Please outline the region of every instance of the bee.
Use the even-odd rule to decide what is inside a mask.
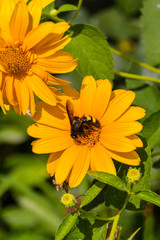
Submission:
[[[67,100],[66,104],[66,108],[70,123],[71,127],[71,137],[77,141],[77,142],[81,142],[78,139],[86,134],[87,134],[96,128],[100,128],[100,124],[98,120],[90,115],[88,116],[83,115],[81,118],[77,116],[74,116],[74,107],[70,100]]]

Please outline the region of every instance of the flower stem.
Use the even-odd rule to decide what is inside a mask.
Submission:
[[[78,4],[77,9],[74,15],[68,22],[70,25],[71,23],[77,16],[80,10],[80,8],[82,4],[83,0],[79,0]]]
[[[109,238],[109,240],[113,240],[115,235],[115,233],[117,226],[120,216],[119,214],[117,215],[116,215],[114,220],[113,223],[111,231]]]
[[[129,192],[122,207],[118,212],[116,216],[115,215],[114,219],[111,231],[109,238],[109,240],[113,240],[115,235],[115,233],[118,223],[120,216],[123,211],[127,205],[130,195],[130,194]]]
[[[155,72],[159,74],[160,74],[160,69],[158,69],[150,65],[139,61],[132,58],[117,50],[113,48],[110,48],[111,51],[115,54],[122,57],[127,60],[136,64],[136,65],[140,65],[139,66],[150,70],[151,71]]]
[[[80,212],[92,217],[98,220],[105,221],[110,221],[114,220],[117,215],[109,218],[103,217],[101,217],[97,216],[90,212],[88,212],[76,205],[74,207]]]
[[[121,76],[121,77],[133,79],[143,81],[147,81],[151,82],[158,83],[160,84],[160,79],[154,78],[151,77],[138,75],[129,73],[122,72],[114,71],[115,75]]]

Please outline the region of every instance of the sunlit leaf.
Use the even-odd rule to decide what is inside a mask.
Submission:
[[[61,6],[60,6],[58,10],[57,9],[57,13],[69,11],[77,10],[77,7],[75,5],[69,4],[65,4]]]
[[[64,238],[69,232],[73,227],[74,226],[76,222],[78,217],[78,213],[74,212],[75,213],[71,213],[65,217],[58,229],[55,235],[55,240],[63,240]]]
[[[78,65],[76,69],[80,74],[83,78],[87,75],[92,75],[96,80],[99,79],[107,79],[112,80],[114,75],[113,72],[113,58],[108,44],[106,40],[106,37],[101,33],[99,29],[91,25],[83,24],[78,24],[73,26],[69,29],[70,37],[72,37],[71,41],[64,49],[69,52],[75,57],[73,58],[78,58]]]
[[[148,202],[150,202],[160,207],[160,195],[156,194],[155,192],[149,191],[142,191],[138,193],[136,193],[136,195],[137,197]]]
[[[90,171],[88,174],[99,181],[105,183],[118,189],[122,191],[128,191],[128,189],[125,183],[117,176],[107,173],[102,172],[98,172]]]
[[[98,228],[94,233],[93,231],[93,235],[92,240],[106,240],[107,228],[108,224],[104,224],[103,226]]]
[[[97,182],[93,185],[92,185],[86,193],[84,197],[83,198],[81,206],[82,207],[86,205],[92,201],[102,190],[106,185],[106,184],[101,182]]]

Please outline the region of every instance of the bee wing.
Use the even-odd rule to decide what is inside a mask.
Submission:
[[[74,112],[74,107],[71,101],[69,100],[67,100],[66,104],[66,108],[67,112],[70,122],[71,126],[73,122]]]

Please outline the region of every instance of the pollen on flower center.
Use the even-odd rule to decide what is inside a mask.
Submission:
[[[1,51],[0,52],[0,64],[2,64],[7,73],[12,76],[19,77],[23,76],[23,75],[27,74],[27,73],[31,66],[31,63],[29,55],[28,56],[27,52],[24,52],[21,46],[17,46],[19,47],[6,47],[5,50]]]
[[[87,145],[87,147],[92,148],[99,140],[100,135],[101,131],[100,122],[96,119],[94,117],[88,116],[83,116],[82,118],[76,117],[73,118],[73,124],[71,128],[71,137],[77,142],[83,145]]]

